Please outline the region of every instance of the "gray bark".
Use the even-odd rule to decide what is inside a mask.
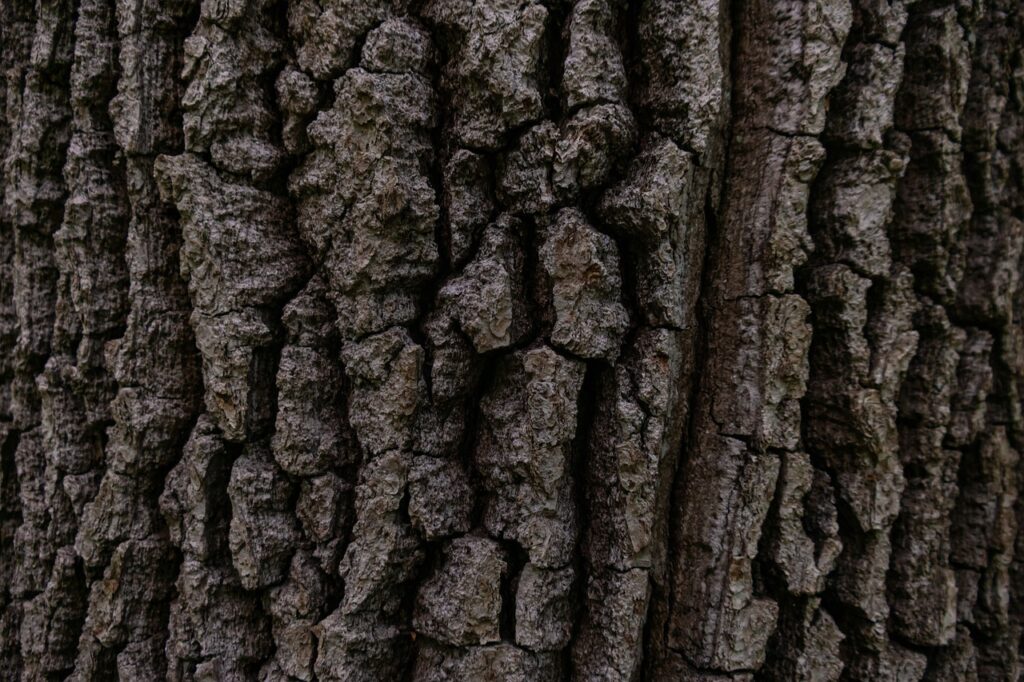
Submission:
[[[1020,676],[1024,586],[1024,500],[1018,497],[1024,445],[1024,6],[1017,0],[5,0],[0,6],[0,192],[0,680],[453,680],[936,680],[1017,680]]]

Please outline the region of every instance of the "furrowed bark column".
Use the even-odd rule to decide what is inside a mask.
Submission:
[[[779,604],[753,579],[759,544],[781,469],[796,478],[808,461],[801,449],[801,400],[806,388],[811,331],[806,300],[796,290],[795,274],[811,246],[807,228],[807,206],[811,186],[825,153],[818,137],[825,126],[826,97],[844,73],[840,50],[853,18],[848,1],[805,3],[744,2],[736,16],[733,72],[733,121],[720,225],[711,246],[708,289],[704,294],[709,340],[701,371],[680,483],[674,537],[679,549],[674,564],[668,647],[678,655],[674,674],[701,677],[721,673],[747,674],[763,665],[768,640],[778,621]],[[796,560],[812,563],[795,570],[816,572],[814,557],[806,554]],[[807,542],[798,531],[784,542]],[[835,652],[824,651],[815,658],[819,664]]]

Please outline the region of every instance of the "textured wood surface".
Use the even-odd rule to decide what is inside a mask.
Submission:
[[[1024,500],[1019,498],[1024,432],[1024,7],[1019,0],[4,0],[0,5],[0,456],[0,680],[516,681],[1018,680],[1024,615]]]

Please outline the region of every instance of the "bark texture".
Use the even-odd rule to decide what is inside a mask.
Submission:
[[[0,456],[0,680],[506,681],[1018,680],[1024,615],[1024,402],[1024,6],[1017,0],[4,0],[0,5]]]

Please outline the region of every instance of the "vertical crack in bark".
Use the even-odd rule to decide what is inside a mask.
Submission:
[[[827,158],[814,186],[810,217],[816,252],[802,271],[801,286],[812,307],[814,338],[810,353],[810,378],[804,405],[804,442],[811,456],[793,477],[794,495],[784,503],[812,518],[806,537],[798,527],[788,530],[780,508],[774,560],[790,591],[810,596],[784,611],[778,634],[781,652],[767,668],[774,677],[808,673],[811,664],[826,678],[869,679],[901,674],[921,676],[919,656],[889,641],[887,634],[886,573],[890,559],[890,536],[904,484],[895,404],[918,339],[909,319],[914,309],[910,271],[891,254],[893,199],[906,163],[906,141],[893,134],[894,101],[903,74],[904,46],[898,41],[907,13],[900,3],[884,8],[859,2],[844,55],[848,65],[845,80],[835,89],[825,131]],[[792,637],[798,644],[785,648],[782,637]]]
[[[284,307],[301,290],[310,299],[316,294],[305,249],[295,229],[295,209],[281,186],[290,169],[288,154],[301,143],[301,131],[280,115],[294,99],[314,98],[309,85],[283,71],[285,19],[278,3],[260,2],[251,5],[203,4],[195,31],[185,42],[187,87],[182,99],[185,154],[158,157],[155,168],[162,197],[175,203],[183,221],[182,272],[188,279],[193,309],[190,319],[202,359],[206,412],[193,432],[191,458],[183,459],[169,480],[161,506],[178,525],[184,559],[171,619],[176,675],[227,678],[290,674],[310,676],[314,646],[311,626],[320,615],[327,588],[309,547],[299,548],[302,536],[295,510],[303,490],[285,472],[318,473],[340,456],[341,436],[325,430],[312,452],[296,452],[292,392],[304,390],[293,364],[304,350],[284,343],[307,330],[307,353],[320,360],[317,350],[331,343],[316,330],[317,300],[294,301],[292,310]],[[204,471],[219,460],[230,466],[230,475],[202,492],[189,489],[189,469]],[[207,526],[197,509],[224,507],[220,522]],[[209,546],[188,543],[194,525],[206,529]],[[275,106],[275,91],[289,88],[299,91],[282,106]],[[343,490],[323,490],[318,491],[337,507]],[[327,412],[325,429],[340,426],[328,406],[314,406]],[[281,321],[284,313],[292,312],[290,336]],[[239,621],[231,614],[238,609],[247,616]],[[320,365],[330,379],[330,362]]]
[[[931,656],[929,673],[938,680],[974,674],[981,678],[1014,677],[1020,675],[1019,648],[1020,630],[1008,601],[1014,589],[1011,575],[1017,539],[1021,534],[1014,510],[1020,506],[1017,488],[1021,444],[1020,431],[1018,328],[1014,320],[1020,295],[1018,271],[1024,234],[1020,220],[1019,175],[1007,184],[991,182],[1008,155],[1019,154],[1019,142],[1007,132],[1021,128],[1021,101],[1013,99],[1014,85],[1012,45],[1020,43],[1022,17],[1019,6],[996,2],[982,8],[976,15],[958,16],[970,32],[970,55],[961,68],[970,75],[960,120],[963,179],[970,191],[970,216],[964,223],[959,256],[959,286],[945,306],[955,324],[965,330],[967,340],[960,355],[944,446],[961,452],[955,488],[950,486],[952,514],[949,542],[942,547],[954,574],[956,605],[951,607],[945,646]]]

